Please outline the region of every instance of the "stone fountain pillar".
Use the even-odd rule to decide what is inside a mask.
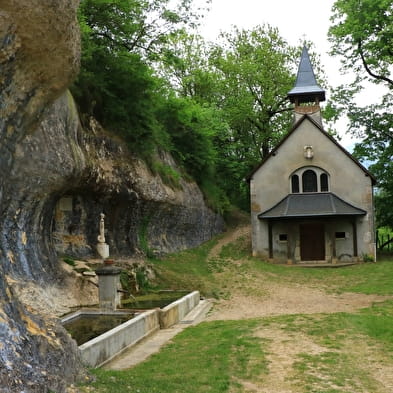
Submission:
[[[121,269],[112,265],[106,264],[104,262],[104,265],[95,271],[98,277],[99,299],[99,307],[103,309],[111,310],[115,310],[120,304],[120,294],[118,291],[120,281],[120,277]]]
[[[103,258],[101,259],[105,259],[109,257],[109,245],[105,243],[105,232],[104,219],[105,215],[102,213],[100,214],[99,233],[97,240],[98,238],[98,243],[96,247],[97,249],[98,254]]]

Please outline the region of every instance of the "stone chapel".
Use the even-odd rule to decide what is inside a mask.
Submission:
[[[364,256],[376,258],[373,199],[373,187],[376,181],[372,174],[331,136],[323,128],[319,103],[325,100],[325,92],[317,83],[306,46],[301,55],[295,87],[288,93],[288,98],[294,105],[294,123],[290,131],[274,149],[249,176],[251,204],[252,238],[253,255],[262,257],[279,263],[298,264],[328,264],[351,263],[362,261]]]

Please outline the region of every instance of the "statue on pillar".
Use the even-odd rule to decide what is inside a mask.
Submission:
[[[99,230],[99,234],[97,238],[99,243],[105,243],[105,227],[104,222],[105,214],[101,213],[100,216]]]
[[[98,242],[97,246],[96,246],[98,254],[100,255],[102,259],[105,259],[109,257],[109,245],[105,243],[105,226],[104,222],[105,214],[101,213],[100,215],[99,230],[99,234],[97,238]]]

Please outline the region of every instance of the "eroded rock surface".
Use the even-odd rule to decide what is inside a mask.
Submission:
[[[106,237],[112,255],[131,255],[143,252],[158,254],[197,245],[222,229],[222,219],[205,206],[202,194],[195,183],[181,180],[178,188],[169,187],[140,160],[131,158],[125,146],[112,138],[92,120],[89,130],[82,130],[72,97],[65,90],[77,72],[79,59],[79,33],[76,17],[77,0],[2,0],[0,8],[0,210],[0,392],[44,393],[51,391],[63,393],[82,376],[83,367],[80,363],[76,345],[52,315],[51,310],[46,313],[42,311],[43,304],[35,305],[31,297],[44,298],[46,289],[65,285],[66,277],[59,261],[59,255],[83,256],[94,255],[98,232],[98,219],[101,212],[106,214]],[[162,154],[160,158],[165,164],[176,168],[170,156]],[[52,292],[48,289],[48,309]]]
[[[105,238],[110,247],[111,256],[128,256],[145,252],[161,254],[195,246],[209,239],[224,228],[221,217],[206,207],[202,193],[194,182],[180,180],[179,187],[173,188],[165,184],[159,175],[152,174],[144,162],[131,156],[126,146],[120,141],[112,139],[93,119],[90,131],[81,128],[72,98],[69,93],[65,93],[48,109],[40,126],[33,134],[29,134],[16,146],[14,166],[9,174],[9,196],[5,196],[6,208],[2,214],[9,235],[2,241],[10,260],[15,259],[17,263],[10,263],[10,272],[39,280],[46,274],[55,274],[58,270],[58,256],[67,255],[75,257],[95,257],[100,213],[105,212]],[[176,170],[175,164],[169,155],[163,153],[160,159]]]
[[[12,272],[17,266],[26,262],[6,247],[20,224],[17,217],[7,218],[7,212],[13,193],[10,177],[15,160],[15,153],[18,143],[39,124],[41,116],[46,106],[62,93],[76,73],[79,59],[79,35],[76,17],[77,0],[54,0],[50,1],[28,0],[2,0],[0,7],[0,123],[0,207],[1,211],[0,232],[0,392],[45,392],[50,389],[57,392],[64,392],[66,387],[76,379],[80,366],[75,345],[55,319],[38,315],[34,310],[24,306],[17,300],[11,286],[13,281]],[[23,245],[25,241],[23,236],[17,240]]]

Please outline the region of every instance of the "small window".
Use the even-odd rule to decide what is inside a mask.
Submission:
[[[286,242],[288,239],[288,235],[286,234],[279,234],[279,241],[284,242]]]
[[[335,232],[335,238],[338,239],[345,239],[346,237],[346,232]]]
[[[299,179],[298,175],[294,175],[291,177],[291,181],[292,193],[299,193]]]
[[[329,190],[328,183],[328,178],[327,174],[324,173],[320,175],[321,192],[327,192]]]
[[[316,173],[312,170],[307,170],[303,173],[302,178],[303,192],[317,192],[317,177]]]

